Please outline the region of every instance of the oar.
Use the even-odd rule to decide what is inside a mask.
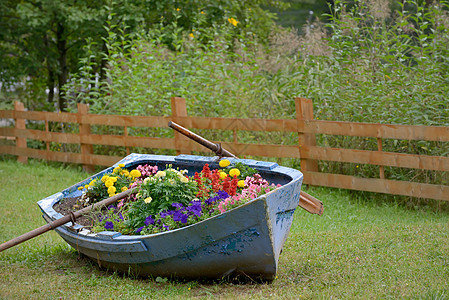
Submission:
[[[53,221],[22,235],[4,243],[0,245],[0,252],[17,245],[28,240],[60,226],[69,222],[75,223],[75,220],[81,216],[84,215],[93,210],[100,207],[105,207],[110,205],[132,193],[138,188],[136,187],[125,191],[103,200],[92,205],[77,211],[69,214],[63,217]]]
[[[213,151],[220,156],[228,157],[232,157],[236,158],[236,156],[230,152],[222,148],[220,144],[216,144],[194,133],[178,124],[174,122],[170,121],[168,124],[168,126],[186,136]],[[301,207],[310,213],[315,214],[322,215],[324,208],[323,203],[316,198],[301,190],[300,195],[299,207]]]

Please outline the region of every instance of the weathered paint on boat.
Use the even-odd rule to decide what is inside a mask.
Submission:
[[[95,261],[102,267],[125,272],[131,271],[140,275],[146,275],[195,279],[216,279],[241,275],[254,279],[270,280],[274,279],[278,266],[278,259],[292,223],[294,212],[299,202],[303,174],[297,170],[280,166],[275,163],[241,159],[229,159],[233,161],[240,161],[258,170],[269,182],[283,185],[281,187],[237,208],[198,223],[183,228],[156,234],[141,236],[123,235],[117,232],[106,231],[95,234],[77,224],[68,223],[55,229],[61,237],[75,249]],[[77,187],[87,184],[92,179],[109,172],[120,163],[125,164],[125,168],[131,169],[140,164],[158,165],[159,169],[164,169],[168,164],[187,170],[189,176],[200,171],[206,162],[213,168],[218,168],[217,158],[190,155],[170,156],[131,154],[111,167],[71,187],[37,202],[47,222],[63,217],[52,208],[55,203],[67,197],[76,197],[82,195]]]

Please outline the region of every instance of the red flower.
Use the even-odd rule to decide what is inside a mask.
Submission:
[[[222,180],[219,173],[219,170],[216,169],[212,171],[211,179],[212,181],[212,189],[214,192],[218,192],[221,188],[221,182]]]
[[[205,164],[201,173],[203,178],[208,178],[206,179],[212,180],[212,174],[211,172],[208,164]]]
[[[208,187],[206,187],[204,178],[200,177],[200,175],[196,172],[195,171],[194,179],[197,183],[199,191],[198,190],[197,197],[199,198],[203,197],[207,198],[209,196],[208,189],[209,191]]]
[[[231,190],[227,193],[231,196],[234,196],[235,195],[237,190],[239,178],[238,180],[237,176],[233,176],[235,177],[231,180],[230,189]]]

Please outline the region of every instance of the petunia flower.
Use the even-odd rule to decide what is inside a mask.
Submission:
[[[112,230],[114,227],[114,226],[113,222],[109,221],[107,221],[104,226],[104,228],[108,230]]]

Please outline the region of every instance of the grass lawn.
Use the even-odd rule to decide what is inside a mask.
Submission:
[[[308,188],[308,192],[324,202],[326,210],[322,216],[311,215],[301,209],[297,210],[292,228],[280,258],[277,278],[270,284],[240,284],[221,282],[216,283],[168,281],[145,278],[135,278],[124,275],[105,272],[67,246],[56,233],[50,232],[0,253],[0,299],[88,299],[201,298],[217,297],[226,298],[285,298],[289,299],[324,298],[407,298],[444,299],[449,297],[449,212],[432,212],[422,207],[409,208],[392,202],[369,201],[348,191],[324,188]],[[45,224],[35,202],[86,178],[87,174],[72,168],[56,167],[37,162],[23,165],[10,161],[0,161],[0,242],[4,242]]]

